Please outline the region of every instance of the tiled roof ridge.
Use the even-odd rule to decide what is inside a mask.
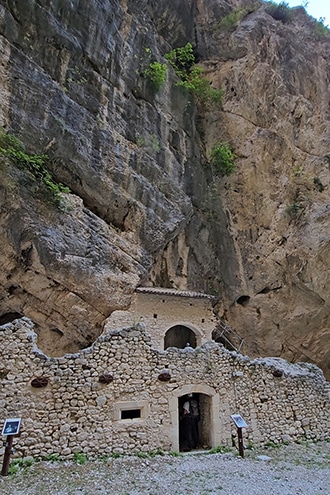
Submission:
[[[173,296],[186,297],[195,298],[199,298],[216,299],[216,297],[211,295],[194,291],[182,290],[172,288],[154,287],[137,287],[136,292],[140,293],[144,293]]]

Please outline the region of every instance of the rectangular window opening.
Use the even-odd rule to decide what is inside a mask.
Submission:
[[[149,411],[149,406],[148,401],[144,400],[134,400],[130,401],[120,401],[114,404],[114,421],[126,420],[145,421],[148,415]]]
[[[132,419],[141,418],[141,409],[130,409],[126,410],[121,410],[121,419]]]

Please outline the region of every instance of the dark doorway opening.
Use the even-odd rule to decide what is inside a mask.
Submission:
[[[211,429],[210,406],[210,397],[201,393],[192,393],[178,398],[179,430],[179,450],[182,452],[193,450],[206,450],[211,448]],[[185,413],[185,408],[187,407],[187,403],[189,403],[189,414]]]
[[[194,332],[189,328],[185,326],[181,325],[177,325],[172,327],[166,332],[164,342],[164,348],[165,350],[170,347],[174,347],[183,349],[188,345],[194,348],[197,346],[196,340],[196,336]]]

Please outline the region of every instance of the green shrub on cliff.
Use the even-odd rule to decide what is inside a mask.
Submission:
[[[265,10],[267,14],[271,15],[274,19],[283,22],[281,23],[286,23],[290,22],[293,18],[293,11],[286,2],[282,2],[278,4],[272,1],[267,1]]]
[[[299,219],[302,215],[304,211],[304,205],[300,202],[294,201],[294,202],[288,205],[286,209],[286,212],[292,220],[299,220]]]
[[[324,17],[320,17],[319,20],[315,20],[314,31],[314,33],[322,37],[326,36],[329,34],[330,30],[325,24],[325,19]]]
[[[195,56],[194,56],[192,44],[188,42],[185,46],[176,48],[165,54],[165,57],[173,68],[180,80],[178,81],[177,85],[185,88],[191,92],[197,100],[198,102],[206,104],[221,104],[223,94],[222,90],[218,90],[210,87],[211,82],[208,78],[204,76],[204,72],[203,68],[195,65]]]
[[[165,58],[171,65],[174,69],[177,75],[181,79],[185,79],[189,73],[190,69],[191,69],[195,62],[195,56],[194,56],[192,44],[189,41],[185,46],[176,48],[165,54]]]
[[[62,192],[69,193],[70,189],[62,184],[55,182],[47,168],[48,155],[44,154],[29,154],[25,149],[21,142],[14,136],[8,133],[2,128],[0,128],[0,154],[5,157],[9,158],[17,167],[27,172],[38,182],[42,183],[48,190],[51,194],[52,199],[58,204],[60,204]]]
[[[203,76],[203,70],[200,66],[195,66],[189,73],[185,79],[183,79],[177,83],[178,86],[182,86],[191,91],[198,101],[202,103],[209,104],[207,103],[221,104],[222,100],[223,92],[222,90],[217,90],[209,86],[211,84],[210,80]]]
[[[228,176],[232,174],[235,168],[234,163],[235,155],[229,143],[224,143],[218,142],[212,147],[210,154],[210,161],[212,166],[214,170],[215,175]]]
[[[157,61],[153,61],[149,66],[144,72],[144,75],[149,78],[150,81],[153,86],[157,91],[161,89],[164,84],[165,84],[167,71],[167,67],[165,63],[163,64]]]
[[[215,29],[224,30],[228,30],[234,28],[249,14],[257,10],[260,5],[261,4],[256,2],[250,6],[240,9],[238,9],[230,13],[223,17],[217,25]]]

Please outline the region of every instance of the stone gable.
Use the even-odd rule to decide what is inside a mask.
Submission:
[[[217,299],[212,296],[201,293],[189,291],[183,291],[172,289],[148,287],[138,287],[132,298],[132,302],[128,310],[124,311],[114,311],[107,320],[105,326],[105,332],[115,329],[140,323],[144,323],[147,331],[150,334],[152,343],[155,348],[162,350],[170,345],[166,345],[165,339],[167,332],[175,327],[179,327],[179,331],[175,332],[177,337],[181,330],[183,333],[186,328],[187,339],[182,340],[183,345],[174,345],[177,347],[184,347],[184,343],[189,343],[194,347],[199,346],[208,341],[212,340],[212,333],[215,329],[219,320],[214,313],[212,303]],[[189,342],[189,329],[192,333],[191,337],[194,342]],[[170,338],[169,343],[173,342],[179,344]]]

